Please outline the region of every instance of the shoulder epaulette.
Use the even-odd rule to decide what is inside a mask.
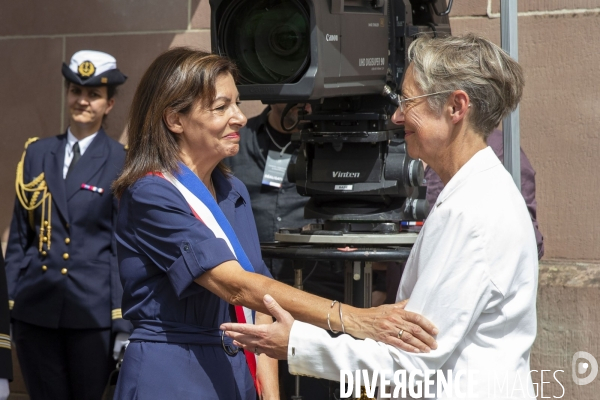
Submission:
[[[30,144],[39,140],[39,137],[33,137],[31,138],[30,138],[26,141],[24,146],[24,150],[26,150]]]

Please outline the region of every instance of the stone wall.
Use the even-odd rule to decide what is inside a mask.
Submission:
[[[528,0],[519,2],[519,60],[526,71],[526,87],[521,107],[521,144],[537,172],[538,221],[546,243],[546,262],[542,263],[538,306],[539,316],[539,333],[532,357],[532,366],[536,369],[563,369],[566,373],[558,378],[565,386],[565,399],[592,399],[598,393],[600,378],[588,386],[575,386],[570,378],[573,352],[583,350],[600,357],[598,315],[596,305],[600,303],[600,291],[595,273],[600,262],[600,223],[596,210],[600,193],[600,176],[594,165],[600,151],[600,75],[597,71],[600,60],[600,3],[596,0]],[[185,45],[210,50],[210,12],[207,0],[137,0],[119,1],[93,0],[84,1],[68,0],[0,0],[0,188],[0,231],[9,225],[14,197],[15,168],[26,139],[33,136],[47,137],[63,132],[66,128],[63,79],[60,73],[61,62],[68,61],[75,51],[86,48],[108,52],[117,58],[119,68],[130,77],[118,94],[117,105],[108,119],[107,131],[114,138],[122,138],[128,105],[144,70],[157,55],[173,46]],[[500,44],[499,0],[456,0],[450,17],[453,33],[477,32]],[[545,396],[561,396],[560,385],[545,384]],[[243,106],[248,115],[255,115],[262,107],[260,103],[248,102]],[[575,283],[570,277],[581,277]]]

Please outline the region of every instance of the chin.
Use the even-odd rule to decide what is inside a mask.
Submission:
[[[231,157],[236,155],[239,151],[239,146],[237,143],[235,146],[231,146],[231,147],[227,149],[225,157]]]
[[[412,146],[407,143],[406,144],[406,149],[407,153],[410,157],[414,159],[418,159],[418,151],[414,151]]]
[[[95,122],[89,118],[84,117],[80,115],[72,115],[71,118],[72,121],[81,124],[87,124]]]

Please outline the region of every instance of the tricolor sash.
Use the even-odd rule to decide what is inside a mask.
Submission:
[[[244,270],[250,272],[254,272],[254,268],[244,251],[232,227],[210,192],[201,180],[184,164],[180,163],[181,172],[175,175],[166,172],[153,174],[168,180],[175,186],[187,201],[195,217],[207,226],[217,238],[221,238],[225,241],[235,257]],[[255,311],[242,306],[234,306],[236,317],[238,323],[255,323]],[[248,366],[256,387],[258,389],[256,378],[256,357],[254,353],[244,350]]]

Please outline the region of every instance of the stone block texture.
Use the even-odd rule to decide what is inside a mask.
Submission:
[[[600,316],[598,309],[600,302],[600,264],[559,261],[543,261],[540,266],[539,286],[537,304],[538,334],[532,350],[531,362],[532,376],[538,392],[538,398],[596,399],[600,390],[600,376],[587,385],[578,385],[574,383],[572,375],[574,354],[583,350],[600,361]],[[584,378],[590,374],[587,372],[582,375],[576,374],[580,378]],[[542,370],[546,371],[543,381],[548,383],[542,384]],[[577,359],[578,362],[587,362]]]
[[[184,30],[188,28],[190,7],[189,0],[129,0],[125,1],[103,0],[90,0],[86,1],[70,0],[47,1],[37,0],[12,1],[7,0],[2,0],[0,19],[0,35],[5,36],[38,35],[71,35],[83,34],[90,35],[120,32],[133,32],[176,30]]]
[[[526,87],[520,110],[522,146],[537,171],[538,220],[546,243],[546,260],[565,274],[555,274],[549,269],[540,284],[538,304],[539,333],[532,356],[532,366],[537,369],[564,369],[564,375],[558,375],[565,388],[565,399],[590,399],[598,397],[600,377],[588,386],[576,386],[571,379],[571,357],[577,350],[588,351],[599,358],[600,328],[597,308],[600,292],[594,266],[600,264],[600,222],[597,209],[600,196],[600,174],[596,172],[600,149],[600,74],[596,72],[600,58],[600,3],[596,0],[530,0],[518,2],[519,59],[526,72]],[[126,142],[126,120],[130,101],[143,72],[157,55],[173,46],[185,45],[210,50],[210,0],[92,0],[86,1],[64,0],[0,0],[0,186],[0,232],[9,225],[14,199],[15,168],[26,139],[33,136],[47,137],[65,131],[67,118],[64,103],[64,85],[60,70],[62,61],[68,61],[74,52],[81,49],[94,49],[108,52],[116,56],[120,69],[130,78],[119,90],[116,106],[108,119],[107,130],[112,137]],[[481,34],[500,44],[500,0],[456,0],[451,14],[451,26],[455,34],[470,32]],[[544,396],[560,396],[562,388],[549,378],[552,383],[544,384]],[[264,106],[258,102],[244,102],[243,109],[249,116],[257,114]]]

